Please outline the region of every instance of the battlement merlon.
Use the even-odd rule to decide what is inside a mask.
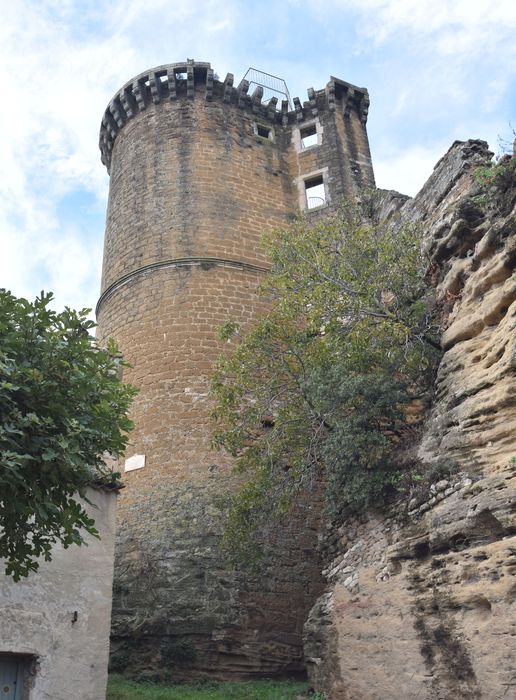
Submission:
[[[313,119],[319,111],[334,111],[339,103],[344,112],[347,117],[351,110],[357,112],[362,122],[366,124],[369,105],[369,95],[367,89],[358,87],[332,76],[324,89],[315,91],[312,87],[307,90],[308,100],[302,103],[298,98],[294,98],[294,111],[285,99],[277,109],[277,98],[262,102],[263,92],[259,87],[249,94],[249,81],[243,80],[238,86],[234,86],[234,76],[229,72],[223,81],[217,80],[209,62],[188,61],[159,66],[136,76],[125,84],[114,96],[108,105],[102,118],[99,140],[102,161],[110,172],[111,155],[117,134],[130,119],[147,108],[152,103],[156,104],[165,100],[175,100],[182,96],[194,99],[196,92],[204,91],[205,101],[218,100],[252,112],[266,122],[279,124],[285,127]]]

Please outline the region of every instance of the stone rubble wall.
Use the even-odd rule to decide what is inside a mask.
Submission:
[[[372,513],[360,520],[350,519],[326,535],[332,555],[324,573],[328,586],[311,611],[305,630],[305,652],[312,682],[330,700],[453,700],[457,698],[495,700],[516,696],[516,633],[514,603],[516,592],[516,383],[516,258],[514,169],[506,158],[507,171],[485,192],[480,189],[473,172],[491,158],[484,141],[456,142],[436,167],[428,182],[413,200],[384,192],[380,210],[393,220],[420,222],[425,231],[430,280],[434,285],[443,323],[443,357],[438,371],[434,401],[426,420],[419,452],[425,462],[445,460],[459,464],[459,473],[431,484],[428,492],[395,507],[387,514]]]

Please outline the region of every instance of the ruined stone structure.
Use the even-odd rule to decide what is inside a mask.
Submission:
[[[216,329],[228,318],[248,325],[264,307],[255,292],[269,264],[260,247],[260,233],[288,222],[300,209],[327,213],[345,196],[374,183],[365,124],[369,103],[367,91],[332,77],[323,90],[308,89],[308,101],[262,101],[262,87],[250,94],[247,80],[234,87],[232,74],[219,82],[209,64],[190,61],[155,68],[132,79],[112,99],[102,119],[100,142],[103,161],[111,175],[101,294],[97,309],[100,338],[115,337],[126,359],[133,365],[124,378],[141,388],[132,412],[135,428],[127,454],[124,492],[120,496],[113,624],[114,666],[144,670],[169,669],[174,677],[205,674],[215,677],[292,673],[304,669],[301,642],[302,624],[322,585],[316,551],[317,506],[309,503],[289,530],[278,532],[277,555],[257,578],[228,572],[218,550],[221,526],[217,501],[237,485],[228,458],[211,450],[207,392],[211,365],[221,350]]]
[[[359,521],[352,518],[330,532],[329,555],[325,571],[328,587],[312,610],[306,628],[305,648],[312,682],[332,700],[456,700],[497,700],[516,697],[516,636],[514,606],[516,598],[516,261],[516,170],[508,155],[488,192],[480,189],[474,170],[488,163],[491,156],[484,141],[456,142],[438,164],[428,182],[413,199],[385,192],[381,216],[395,222],[417,221],[424,227],[426,248],[430,260],[429,281],[434,284],[442,322],[444,352],[437,376],[435,397],[421,435],[412,438],[426,462],[438,460],[459,464],[459,473],[436,480],[410,501],[398,504],[389,513],[370,513]]]

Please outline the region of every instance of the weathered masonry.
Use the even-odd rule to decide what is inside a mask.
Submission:
[[[112,99],[101,122],[100,148],[110,179],[101,297],[97,309],[100,338],[115,337],[132,368],[124,377],[141,388],[132,412],[135,426],[125,464],[125,489],[120,497],[113,625],[113,662],[118,668],[167,669],[175,676],[266,675],[302,671],[301,630],[309,609],[320,590],[321,581],[315,552],[317,507],[309,504],[289,532],[278,532],[277,555],[256,579],[228,572],[218,550],[221,525],[217,502],[237,484],[228,458],[210,449],[208,385],[211,366],[221,350],[216,328],[228,318],[248,324],[259,315],[264,303],[254,293],[269,265],[260,245],[261,232],[286,224],[301,208],[315,217],[332,209],[342,197],[374,183],[365,123],[369,104],[367,91],[332,77],[323,90],[308,89],[308,101],[264,100],[260,85],[251,94],[247,80],[235,86],[232,74],[219,81],[209,63],[187,61],[158,67],[131,80]]]
[[[114,549],[116,502],[117,496],[113,490],[89,488],[86,494],[88,502],[84,504],[93,519],[102,539],[86,535],[85,540],[88,546],[64,548],[59,544],[54,545],[51,562],[41,561],[38,571],[17,582],[2,572],[0,576],[0,699],[7,700],[97,700],[105,698],[106,692]]]

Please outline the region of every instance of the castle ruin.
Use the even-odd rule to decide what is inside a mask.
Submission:
[[[125,460],[124,490],[119,499],[112,638],[114,667],[152,673],[156,669],[169,669],[174,678],[208,676],[217,678],[303,673],[302,626],[322,586],[317,552],[317,505],[307,503],[297,525],[279,532],[275,557],[257,577],[228,570],[218,550],[222,525],[217,500],[237,485],[230,458],[211,448],[208,390],[211,367],[222,349],[216,330],[227,318],[246,325],[258,317],[265,304],[255,293],[270,264],[260,247],[261,233],[286,224],[301,210],[316,218],[332,210],[344,196],[375,185],[366,130],[368,91],[332,77],[323,90],[308,89],[308,101],[264,99],[261,85],[250,91],[247,79],[234,86],[233,74],[219,81],[209,63],[186,61],[148,70],[125,84],[112,99],[101,121],[100,148],[110,179],[101,294],[97,308],[99,339],[114,337],[131,367],[123,378],[141,389],[131,412],[135,425]]]

